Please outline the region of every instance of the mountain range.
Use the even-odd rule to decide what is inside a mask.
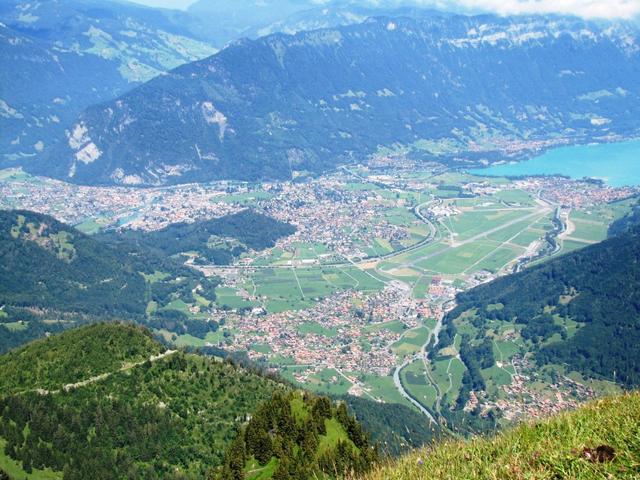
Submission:
[[[150,8],[128,2],[105,0],[53,0],[45,2],[28,2],[21,0],[6,0],[0,7],[0,167],[26,162],[48,149],[54,141],[64,135],[64,131],[86,107],[113,99],[134,87],[184,63],[206,57],[241,37],[256,37],[280,31],[291,33],[299,31],[356,23],[377,12],[389,12],[397,10],[373,5],[360,7],[351,2],[334,2],[320,6],[311,1],[273,2],[212,2],[208,0],[197,2],[187,11]]]
[[[55,139],[64,135],[65,129],[83,109],[93,104],[109,100],[142,83],[181,64],[211,55],[217,50],[208,42],[201,40],[168,16],[165,12],[133,4],[95,0],[54,0],[30,3],[16,0],[6,0],[0,6],[0,153],[0,167],[26,161],[46,150]]]
[[[609,139],[637,134],[636,118],[640,107],[640,52],[637,27],[631,23],[595,23],[567,17],[471,17],[433,14],[422,19],[377,17],[359,24],[292,35],[279,34],[233,43],[214,56],[179,67],[112,101],[88,108],[68,129],[67,134],[48,153],[25,165],[29,171],[77,183],[152,185],[221,179],[290,179],[306,173],[320,173],[350,162],[362,162],[384,147],[413,151],[417,158],[436,159],[462,167],[509,156],[517,157],[548,144]]]
[[[241,38],[256,38],[277,32],[290,34],[305,31],[349,25],[362,22],[369,17],[378,15],[422,17],[431,11],[418,0],[259,0],[198,0],[187,8],[187,25],[192,33],[221,47],[234,40]],[[216,25],[216,29],[208,28],[212,23]]]

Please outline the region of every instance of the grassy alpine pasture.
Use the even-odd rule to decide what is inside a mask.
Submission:
[[[640,392],[595,401],[575,411],[559,415],[537,423],[528,423],[490,438],[477,437],[469,441],[452,440],[424,449],[415,451],[399,460],[382,464],[371,473],[361,476],[361,480],[424,480],[437,478],[441,480],[480,479],[509,480],[516,479],[547,480],[561,478],[587,480],[616,479],[636,479],[640,473]],[[614,458],[597,455],[596,448],[605,446],[611,449]]]
[[[450,358],[437,359],[430,364],[431,370],[431,375],[437,384],[440,392],[444,395],[448,394],[451,397],[455,397],[462,386],[462,378],[465,368],[463,363],[457,358],[454,357]]]

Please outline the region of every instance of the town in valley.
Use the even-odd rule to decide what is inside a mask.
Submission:
[[[193,304],[177,299],[168,306],[205,322],[216,321],[221,327],[201,338],[162,329],[155,332],[177,346],[214,347],[240,352],[308,389],[340,395],[349,393],[382,402],[398,402],[436,414],[454,405],[465,368],[456,345],[439,350],[438,337],[444,316],[455,307],[456,294],[529,266],[606,239],[609,225],[629,212],[637,200],[638,188],[614,188],[590,179],[576,180],[558,176],[506,178],[476,176],[433,162],[419,165],[374,158],[367,164],[345,167],[319,177],[302,177],[280,182],[221,182],[145,188],[80,186],[29,175],[17,169],[0,172],[0,208],[27,209],[51,215],[91,235],[104,230],[160,230],[171,224],[212,219],[250,209],[297,227],[294,234],[280,239],[272,249],[245,252],[230,265],[206,264],[185,251],[184,261],[208,275],[219,278],[215,303],[196,295]],[[495,331],[495,365],[486,371],[487,391],[472,392],[465,409],[498,416],[506,422],[552,413],[616,388],[608,382],[587,380],[572,372],[537,371],[517,330]]]

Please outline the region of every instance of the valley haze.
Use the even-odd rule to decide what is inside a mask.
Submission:
[[[636,478],[640,461],[637,427],[640,417],[640,153],[640,1],[349,0],[141,0],[137,3],[106,0],[5,0],[0,7],[0,480],[106,479],[307,480],[582,478]]]

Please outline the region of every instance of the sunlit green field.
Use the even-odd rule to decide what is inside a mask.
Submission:
[[[435,387],[429,383],[425,374],[424,365],[422,360],[416,360],[404,368],[401,373],[401,379],[405,388],[413,398],[417,400],[423,405],[428,408],[433,408],[436,398],[437,393]]]

